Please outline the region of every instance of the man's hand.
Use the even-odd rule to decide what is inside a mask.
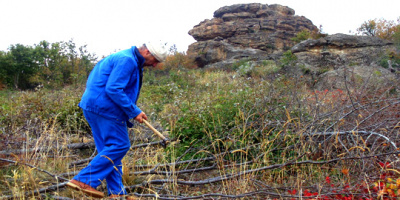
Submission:
[[[139,123],[143,123],[143,119],[147,120],[147,116],[146,115],[144,112],[142,112],[133,119],[139,122]]]

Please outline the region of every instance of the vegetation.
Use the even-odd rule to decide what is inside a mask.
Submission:
[[[148,114],[150,123],[172,140],[164,150],[159,140],[147,127],[137,123],[130,129],[131,149],[123,160],[124,182],[129,193],[147,199],[211,199],[215,198],[274,199],[395,199],[400,197],[400,171],[399,167],[400,145],[400,99],[398,79],[383,82],[372,79],[359,81],[355,78],[344,78],[344,88],[315,88],[315,78],[296,68],[297,57],[290,51],[285,52],[279,61],[263,61],[241,60],[225,70],[197,69],[186,55],[175,51],[162,66],[156,69],[145,68],[143,86],[138,105]],[[96,153],[88,125],[77,105],[84,90],[84,81],[93,64],[94,58],[82,48],[78,52],[72,42],[50,44],[44,41],[34,47],[13,44],[9,52],[0,52],[0,78],[9,88],[0,91],[0,199],[82,199],[84,195],[65,188],[64,184],[85,166]],[[22,73],[16,66],[27,67],[29,72]],[[105,184],[97,189],[105,191]],[[31,90],[19,90],[23,88],[36,88]],[[44,87],[32,87],[41,83]]]
[[[391,41],[395,43],[397,47],[397,51],[390,51],[385,54],[380,61],[380,65],[391,69],[396,68],[400,68],[400,54],[398,50],[400,47],[400,16],[396,22],[391,20],[379,19],[369,20],[365,22],[357,29],[358,33],[363,35],[372,36]]]
[[[42,41],[32,47],[33,46],[26,46],[21,44],[11,45],[8,52],[4,52],[0,51],[0,85],[4,85],[9,88],[25,90],[28,89],[32,89],[38,86],[50,88],[59,88],[68,85],[81,83],[85,81],[89,73],[93,67],[93,63],[96,59],[95,55],[88,53],[85,46],[77,48],[74,42],[71,40],[67,42],[50,43],[46,41]]]
[[[315,31],[311,31],[313,32],[307,30],[303,30],[298,33],[296,33],[298,34],[294,37],[290,39],[296,43],[300,43],[302,41],[309,39],[318,39],[322,37],[326,37],[327,35],[328,34],[323,33],[322,25],[320,25],[319,29]]]
[[[381,19],[377,19],[369,20],[363,23],[357,30],[359,34],[361,34],[371,36],[375,36],[383,39],[390,40],[394,40],[397,38],[394,36],[399,34],[400,21],[400,17],[399,19],[398,17],[397,22],[390,20]]]
[[[290,39],[296,43],[299,43],[300,42],[311,38],[311,34],[310,31],[304,30],[300,32],[296,35],[296,37]]]
[[[369,199],[398,196],[399,176],[395,167],[398,163],[399,107],[398,84],[389,85],[349,83],[348,90],[329,90],[319,91],[309,86],[307,77],[282,72],[296,60],[291,53],[287,52],[281,63],[265,62],[258,65],[245,60],[235,71],[203,70],[186,68],[172,56],[162,69],[146,69],[143,89],[139,104],[151,118],[150,122],[154,124],[174,141],[165,149],[152,145],[145,148],[138,147],[143,143],[158,141],[147,128],[137,124],[132,130],[132,149],[124,160],[124,179],[130,192],[142,197],[181,198],[188,196],[200,198],[206,197],[291,198],[320,198],[331,199],[346,198]],[[1,151],[2,166],[0,170],[0,191],[5,198],[34,198],[40,196],[51,198],[64,197],[77,198],[82,196],[65,189],[58,184],[71,178],[83,166],[72,163],[91,156],[95,149],[74,149],[71,144],[91,143],[90,131],[77,105],[84,88],[72,86],[58,90],[40,89],[36,91],[2,91],[0,97],[2,102],[0,124],[2,141],[0,145],[10,151]],[[244,67],[253,66],[251,73],[242,73]],[[264,71],[254,70],[263,66],[274,70]],[[57,184],[58,190],[50,189]],[[39,189],[48,191],[39,194]],[[182,55],[177,55],[177,59],[183,59]],[[22,148],[24,152],[13,150]]]

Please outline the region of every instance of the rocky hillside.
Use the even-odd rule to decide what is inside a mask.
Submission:
[[[188,32],[197,41],[189,46],[188,55],[193,56],[199,67],[203,67],[209,64],[244,58],[271,59],[273,55],[284,50],[290,49],[295,43],[290,39],[294,37],[302,30],[317,31],[317,27],[308,19],[302,16],[296,16],[294,10],[288,7],[276,4],[272,5],[253,3],[251,4],[240,4],[223,7],[214,12],[214,18],[205,20]]]

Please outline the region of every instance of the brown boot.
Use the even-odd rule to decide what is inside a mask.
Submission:
[[[136,200],[138,199],[133,196],[123,195],[111,195],[107,198],[113,200]]]
[[[98,198],[102,198],[104,197],[104,193],[97,190],[92,187],[91,186],[79,181],[73,179],[67,183],[66,186],[67,186],[74,189],[82,192],[90,196]]]

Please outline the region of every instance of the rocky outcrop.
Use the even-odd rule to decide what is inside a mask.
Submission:
[[[314,87],[319,90],[328,89],[346,89],[345,83],[350,84],[355,84],[364,85],[364,87],[369,88],[385,85],[393,85],[397,79],[395,74],[390,72],[390,70],[384,68],[377,65],[360,65],[358,66],[341,66],[336,69],[328,71],[320,75]]]
[[[253,3],[251,4],[239,4],[223,7],[214,12],[214,18],[205,20],[196,25],[189,33],[197,41],[189,46],[187,54],[194,58],[199,67],[204,67],[204,66],[223,61],[229,63],[229,61],[245,58],[264,59],[273,59],[277,53],[290,49],[295,43],[290,39],[303,30],[311,31],[318,31],[317,27],[313,25],[311,21],[302,16],[296,16],[294,10],[288,7],[276,4],[272,5]]]
[[[299,43],[292,47],[291,50],[298,58],[298,62],[307,65],[311,65],[315,67],[335,68],[335,66],[348,65],[376,65],[377,60],[385,54],[389,50],[394,51],[394,47],[393,43],[376,37],[366,36],[358,36],[342,34],[336,34],[318,39],[310,39]]]
[[[297,57],[296,66],[314,77],[317,81],[315,85],[316,89],[329,88],[335,88],[344,89],[344,82],[352,83],[361,82],[365,84],[371,83],[376,84],[391,84],[396,78],[396,74],[385,68],[379,66],[381,60],[390,52],[396,51],[393,43],[376,37],[366,36],[358,36],[342,34],[334,34],[323,38],[306,40],[297,44],[291,48],[292,53]]]

